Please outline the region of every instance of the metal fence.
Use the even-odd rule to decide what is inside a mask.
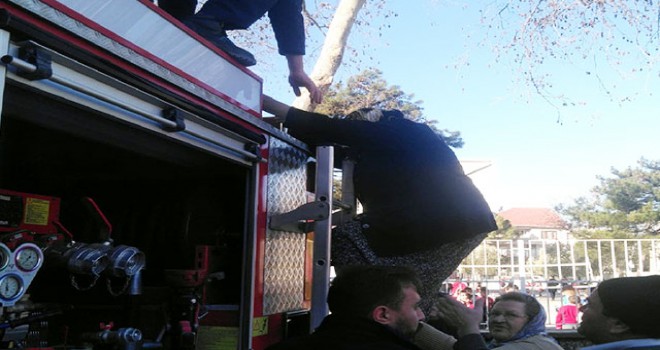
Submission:
[[[548,325],[553,325],[557,307],[562,305],[561,289],[570,286],[582,297],[586,297],[598,282],[616,277],[660,274],[660,239],[595,239],[585,240],[486,240],[469,255],[465,258],[454,276],[447,280],[447,289],[456,280],[461,279],[475,289],[481,286],[487,287],[490,295],[495,296],[503,291],[507,285],[514,286],[535,296],[544,304],[548,313]],[[555,293],[560,297],[555,299]]]

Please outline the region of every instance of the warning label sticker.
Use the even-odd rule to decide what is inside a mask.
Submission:
[[[235,350],[238,346],[238,328],[236,327],[199,326],[196,348],[202,349],[229,350]]]
[[[48,225],[49,214],[50,206],[50,201],[41,199],[27,197],[26,201],[25,214],[24,224],[41,225]]]

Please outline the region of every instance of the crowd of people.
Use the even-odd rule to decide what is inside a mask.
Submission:
[[[573,286],[567,284],[562,287],[553,288],[553,290],[548,289],[548,295],[553,301],[557,290],[561,295],[561,303],[554,310],[556,313],[554,318],[556,330],[571,330],[576,329],[580,321],[582,314],[580,310],[584,301]],[[451,284],[450,295],[463,305],[469,308],[474,308],[475,300],[484,299],[484,317],[483,324],[485,325],[488,320],[486,313],[491,309],[494,303],[494,299],[490,296],[490,292],[494,292],[494,294],[502,294],[520,291],[518,286],[512,282],[506,283],[501,283],[501,288],[494,291],[489,291],[488,288],[478,283],[475,289],[480,293],[475,295],[472,287],[460,279]],[[535,293],[530,293],[531,297],[536,297]],[[548,285],[550,288],[550,281]]]
[[[486,308],[487,298],[478,298],[471,309],[449,294],[437,300],[428,318],[420,308],[421,298],[419,294],[420,282],[413,270],[405,267],[363,265],[344,269],[333,281],[328,294],[328,304],[331,312],[316,331],[310,335],[293,338],[272,346],[269,350],[310,349],[352,349],[483,350],[496,348],[504,350],[563,350],[559,343],[546,332],[546,313],[542,305],[533,296],[520,292],[508,292],[495,299],[490,309]],[[660,286],[660,275],[642,277],[627,277],[610,279],[600,283],[579,309],[585,314],[576,331],[593,344],[582,350],[655,350],[660,349],[660,299],[655,294]],[[440,331],[429,324],[433,318],[439,318],[450,327],[448,331]],[[485,308],[488,314],[488,341],[480,328]]]

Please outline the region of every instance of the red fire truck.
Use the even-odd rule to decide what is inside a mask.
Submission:
[[[5,0],[0,3],[0,283],[0,348],[65,349],[260,349],[290,336],[309,332],[326,315],[325,294],[328,278],[332,148],[312,149],[261,120],[262,80],[145,0]]]

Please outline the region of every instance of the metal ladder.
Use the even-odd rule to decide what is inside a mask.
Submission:
[[[272,229],[303,233],[314,232],[312,280],[312,297],[310,315],[310,332],[317,328],[323,319],[329,312],[326,300],[330,281],[331,245],[331,232],[333,225],[337,225],[352,219],[356,213],[356,202],[353,184],[353,177],[354,161],[344,160],[342,164],[342,202],[333,202],[334,149],[330,146],[318,146],[316,150],[315,200],[286,213],[273,215],[270,220],[270,228]],[[335,206],[338,210],[333,212]]]

